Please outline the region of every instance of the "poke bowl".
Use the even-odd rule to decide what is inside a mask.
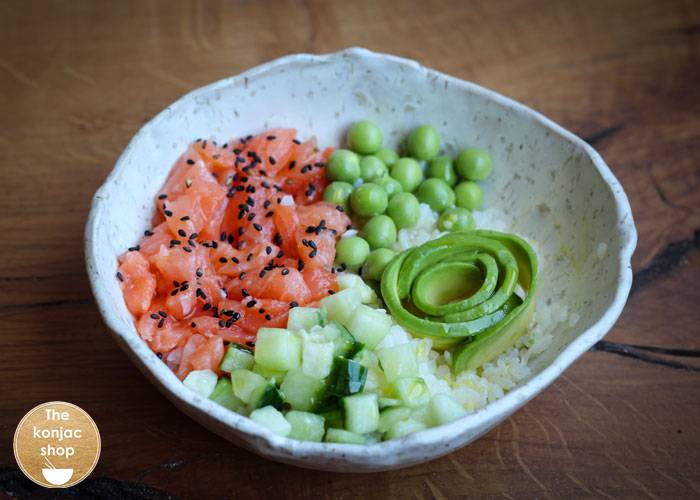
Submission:
[[[134,136],[102,187],[95,194],[86,229],[86,265],[97,305],[111,334],[147,378],[182,411],[222,437],[272,460],[313,469],[352,472],[370,472],[409,466],[445,455],[477,439],[540,393],[611,328],[621,312],[632,284],[631,259],[637,236],[626,193],[592,146],[533,110],[496,93],[401,58],[355,48],[328,55],[293,54],[193,91],[163,110]],[[401,153],[403,164],[420,165],[415,185],[390,157],[381,161],[404,191],[414,191],[421,203],[411,223],[401,222],[408,209],[383,192],[378,209],[366,209],[380,180],[364,182],[351,174],[345,196],[329,189],[346,175],[339,152],[324,147],[341,148],[350,163],[368,158],[380,147]],[[188,212],[178,212],[173,189],[183,198],[199,180],[198,168],[220,196],[223,221],[227,199],[242,201],[231,214],[231,230],[203,242],[204,222],[196,228]],[[188,281],[171,279],[169,255],[188,257],[204,252],[212,255],[207,264],[231,281],[213,292],[200,283],[202,268]],[[309,154],[317,155],[302,174],[320,172],[319,182],[296,192],[293,156],[259,155],[246,147],[268,148],[291,129],[286,148],[297,152],[314,137]],[[279,229],[261,249],[268,257],[294,258],[298,265],[268,264],[252,277],[244,262],[256,259],[243,239],[265,233],[266,224]],[[439,177],[446,171],[432,163],[439,153],[464,178],[442,205],[422,176]],[[275,193],[255,223],[255,190],[244,168],[260,170],[263,165],[276,170],[281,185],[259,178],[262,187]],[[268,293],[272,275],[297,280],[301,288],[282,290],[287,302],[278,317],[260,289],[263,279]],[[315,237],[331,233],[321,298],[314,296],[301,308],[294,296],[311,294],[322,278],[307,273],[325,253]],[[314,395],[314,414],[298,400],[301,382],[320,370],[324,383]],[[455,307],[482,293],[488,295],[480,317]],[[378,218],[393,227],[388,245],[368,227]],[[373,271],[367,241],[391,254]],[[306,206],[328,209],[314,224],[305,225]],[[484,283],[457,297],[453,292],[478,275]],[[293,439],[312,428],[316,418],[321,422],[320,434],[308,440]],[[164,331],[177,334],[167,351],[157,347]],[[414,258],[416,251],[446,256],[444,262]],[[478,180],[477,195],[460,193],[459,186]],[[237,300],[241,308],[210,304],[212,292],[218,301]],[[296,235],[298,246],[286,247],[279,232]],[[142,258],[151,237],[167,243],[152,247],[153,255]],[[188,357],[206,343],[214,346],[195,361]],[[394,355],[410,346],[410,366]],[[206,371],[198,363],[215,351],[215,359]],[[466,320],[481,322],[472,338]],[[296,218],[280,222],[278,216],[289,209]],[[415,308],[441,312],[428,318]],[[351,339],[338,352],[339,337]],[[465,230],[451,232],[458,219]],[[139,285],[138,297],[125,293]],[[367,147],[367,134],[379,140]],[[439,188],[458,182],[433,182]],[[359,239],[367,249],[349,245]],[[230,150],[230,166],[221,159]],[[153,304],[170,304],[166,312]],[[211,233],[222,230],[221,218]],[[487,279],[489,269],[502,271]],[[332,365],[317,360],[333,357]],[[204,322],[212,327],[200,334]]]

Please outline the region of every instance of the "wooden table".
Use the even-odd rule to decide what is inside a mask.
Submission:
[[[11,438],[20,416],[39,402],[60,399],[80,404],[96,419],[103,437],[102,457],[92,477],[77,487],[77,493],[117,498],[204,497],[355,497],[674,498],[700,496],[700,374],[693,358],[660,356],[662,363],[615,354],[616,346],[603,343],[604,351],[587,353],[545,392],[510,419],[467,448],[439,460],[403,470],[366,476],[314,472],[276,464],[230,445],[181,414],[143,378],[107,333],[93,303],[84,270],[82,234],[90,200],[132,135],[148,119],[186,91],[287,53],[334,51],[353,44],[410,57],[440,70],[482,84],[530,105],[587,139],[602,153],[630,196],[640,238],[634,259],[635,285],[626,309],[606,342],[671,347],[697,354],[700,349],[700,5],[695,1],[622,1],[404,2],[400,1],[308,2],[56,2],[15,0],[0,4],[0,235],[0,319],[0,492],[20,498],[53,496],[23,478],[12,456]]]

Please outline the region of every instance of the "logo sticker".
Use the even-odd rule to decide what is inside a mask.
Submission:
[[[22,418],[16,430],[13,443],[15,458],[22,472],[32,481],[47,488],[67,488],[80,482],[90,474],[98,462],[101,448],[101,442],[99,432],[95,423],[88,413],[77,406],[66,402],[55,401],[42,404],[32,409]]]

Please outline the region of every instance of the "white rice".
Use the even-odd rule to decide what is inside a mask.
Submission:
[[[450,395],[462,404],[468,412],[473,412],[496,400],[531,375],[530,360],[545,351],[553,339],[552,333],[559,325],[575,326],[579,319],[579,314],[570,314],[566,307],[558,303],[538,300],[527,334],[520,338],[515,345],[492,361],[473,371],[467,371],[455,376],[451,369],[452,360],[450,351],[440,352],[432,350],[432,340],[414,338],[399,325],[394,324],[378,348],[389,347],[410,342],[414,344],[419,361],[419,375],[425,380],[432,395],[442,393]],[[401,251],[424,243],[445,234],[437,229],[437,215],[426,204],[421,204],[419,222],[413,227],[400,230],[393,250]],[[473,212],[477,227],[503,231],[507,231],[508,227],[496,209]],[[371,370],[365,390],[381,392],[383,384],[378,371]]]

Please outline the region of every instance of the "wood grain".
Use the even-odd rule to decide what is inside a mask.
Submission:
[[[588,139],[604,156],[630,196],[640,238],[634,261],[636,284],[627,307],[607,341],[700,350],[700,91],[700,4],[696,1],[442,1],[170,2],[14,1],[0,3],[0,235],[0,317],[3,325],[0,340],[0,493],[22,498],[46,496],[17,472],[9,442],[19,419],[34,404],[58,398],[79,404],[95,417],[105,446],[94,476],[80,485],[75,494],[121,498],[375,497],[420,498],[697,498],[700,494],[700,375],[603,352],[588,353],[527,407],[469,447],[434,462],[403,470],[360,477],[301,470],[269,462],[228,444],[186,418],[149,385],[108,336],[93,303],[84,272],[82,234],[90,199],[129,139],[146,120],[188,90],[286,53],[327,52],[354,45],[415,58],[427,65],[486,86],[524,102]]]

